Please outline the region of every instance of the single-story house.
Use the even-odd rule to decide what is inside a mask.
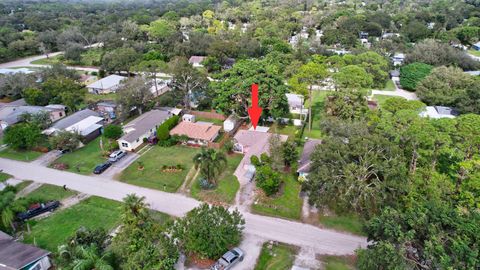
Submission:
[[[480,51],[480,41],[472,45],[472,48],[475,50]]]
[[[300,159],[298,162],[298,167],[297,171],[300,180],[305,180],[307,175],[309,174],[311,167],[311,156],[317,145],[321,144],[321,140],[315,139],[308,139],[305,143],[303,149]]]
[[[23,244],[23,243],[15,241],[13,237],[1,231],[0,232],[0,270],[47,270],[52,266],[49,258],[50,252],[36,247],[32,245]]]
[[[419,116],[424,117],[428,117],[433,119],[448,118],[454,118],[460,114],[454,109],[449,107],[441,106],[427,106],[424,111],[420,112]]]
[[[234,130],[236,130],[235,129],[239,123],[239,118],[232,114],[223,122],[223,128],[225,132],[230,132]]]
[[[87,85],[87,88],[90,93],[99,94],[106,94],[116,92],[117,89],[122,85],[122,81],[123,81],[127,78],[122,76],[116,75],[110,75],[97,81],[91,84]]]
[[[394,66],[399,66],[403,64],[405,60],[405,54],[401,53],[395,53],[392,57],[391,59]]]
[[[195,115],[189,114],[184,114],[182,117],[182,121],[187,122],[194,122],[192,123],[196,122],[196,118]]]
[[[168,111],[160,110],[151,110],[141,115],[124,126],[123,129],[124,135],[119,139],[117,140],[120,150],[133,151],[141,145],[144,141],[144,139],[148,139],[153,136],[156,136],[156,129],[164,122],[173,115]]]
[[[1,68],[0,70],[0,74],[3,75],[7,75],[21,73],[28,74],[36,72],[27,68],[10,69],[8,68]]]
[[[238,178],[241,183],[245,183],[253,179],[254,173],[254,167],[252,170],[252,165],[250,162],[250,157],[254,155],[259,156],[263,153],[268,153],[269,149],[269,143],[270,139],[274,134],[267,132],[258,131],[250,130],[239,130],[234,137],[234,147],[233,151],[238,153],[245,154],[242,160],[235,171],[234,175]],[[279,135],[282,142],[287,142],[288,136],[284,135]]]
[[[170,131],[170,135],[187,136],[189,139],[188,144],[197,145],[208,145],[208,142],[212,142],[218,137],[221,127],[219,126],[213,125],[213,123],[202,122],[198,123],[182,121],[175,127]]]
[[[156,80],[152,80],[152,85],[150,89],[150,90],[154,97],[160,96],[161,95],[171,90],[171,89],[169,85],[171,82],[171,80],[157,79]],[[156,81],[156,85],[155,83]]]
[[[207,58],[203,56],[191,56],[189,59],[189,63],[194,67],[203,67],[202,62]]]
[[[95,107],[95,111],[96,111],[102,116],[103,116],[106,121],[109,122],[115,119],[116,119],[116,110],[117,106],[116,102],[112,101],[101,101],[103,102],[98,102]]]
[[[308,111],[309,110],[304,108],[304,97],[301,95],[291,93],[287,93],[286,95],[290,113],[295,114],[307,114]]]
[[[44,107],[43,106],[15,105],[5,104],[0,107],[0,129],[4,129],[10,125],[16,124],[21,121],[21,116],[26,113],[31,114],[35,114],[43,112],[48,112],[50,116],[51,121],[54,122],[66,116],[66,106],[57,104],[48,105]]]
[[[94,139],[100,135],[103,126],[104,118],[97,113],[89,109],[84,109],[62,119],[56,122],[49,128],[43,131],[44,134],[49,135],[54,135],[58,132],[63,130],[73,132],[77,132],[84,137],[85,141],[90,141]]]

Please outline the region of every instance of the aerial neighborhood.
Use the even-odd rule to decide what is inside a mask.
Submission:
[[[114,270],[172,269],[251,270],[341,270],[480,269],[480,3],[471,0],[383,1],[309,1],[115,0],[5,0],[0,5],[0,270]]]

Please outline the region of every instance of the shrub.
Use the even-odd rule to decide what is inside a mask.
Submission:
[[[4,132],[4,142],[10,145],[12,148],[17,149],[25,150],[30,149],[37,145],[40,141],[42,136],[41,131],[37,125],[30,124],[26,123],[21,123],[19,124],[13,125],[6,128]]]
[[[267,166],[262,166],[257,168],[256,173],[256,183],[257,187],[261,188],[266,194],[268,196],[270,196],[278,192],[281,182],[281,177],[279,173],[273,170],[270,166],[266,165]]]
[[[255,166],[256,167],[258,167],[262,165],[259,158],[257,156],[253,155],[250,158],[250,160],[251,164]]]
[[[415,91],[418,83],[431,73],[433,66],[422,63],[416,62],[405,66],[400,69],[400,83],[403,89],[411,91]]]
[[[104,128],[104,136],[107,138],[116,140],[122,136],[123,132],[121,127],[117,125],[110,124]]]

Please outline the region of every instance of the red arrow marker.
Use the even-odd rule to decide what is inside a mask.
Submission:
[[[251,106],[252,107],[248,108],[248,113],[251,121],[255,131],[262,112],[262,108],[258,106],[258,84],[252,84],[251,89],[252,96],[251,101]]]

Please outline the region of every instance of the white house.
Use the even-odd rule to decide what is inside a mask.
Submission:
[[[286,95],[290,113],[295,114],[303,114],[301,115],[307,114],[308,111],[309,110],[304,108],[304,97],[301,95],[291,93],[287,93]]]
[[[124,135],[119,139],[117,140],[120,150],[133,151],[137,148],[143,143],[145,139],[148,139],[156,135],[156,129],[163,123],[173,115],[169,111],[159,110],[152,110],[141,115],[124,126],[123,129]]]
[[[189,60],[189,63],[194,67],[203,67],[202,62],[207,58],[203,56],[191,56]]]
[[[189,114],[184,114],[182,117],[182,121],[185,122],[192,122],[192,123],[196,122],[196,119],[195,115]]]
[[[448,118],[455,118],[458,114],[458,112],[452,108],[443,106],[427,106],[424,111],[420,112],[419,116],[424,117],[428,117],[433,119]]]
[[[106,94],[116,92],[117,89],[122,85],[122,81],[126,79],[127,78],[122,76],[116,75],[110,75],[95,82],[91,84],[87,85],[87,88],[90,93],[99,94]]]
[[[394,66],[399,66],[403,64],[405,60],[405,55],[402,53],[395,53],[392,57],[391,59],[393,63]]]

